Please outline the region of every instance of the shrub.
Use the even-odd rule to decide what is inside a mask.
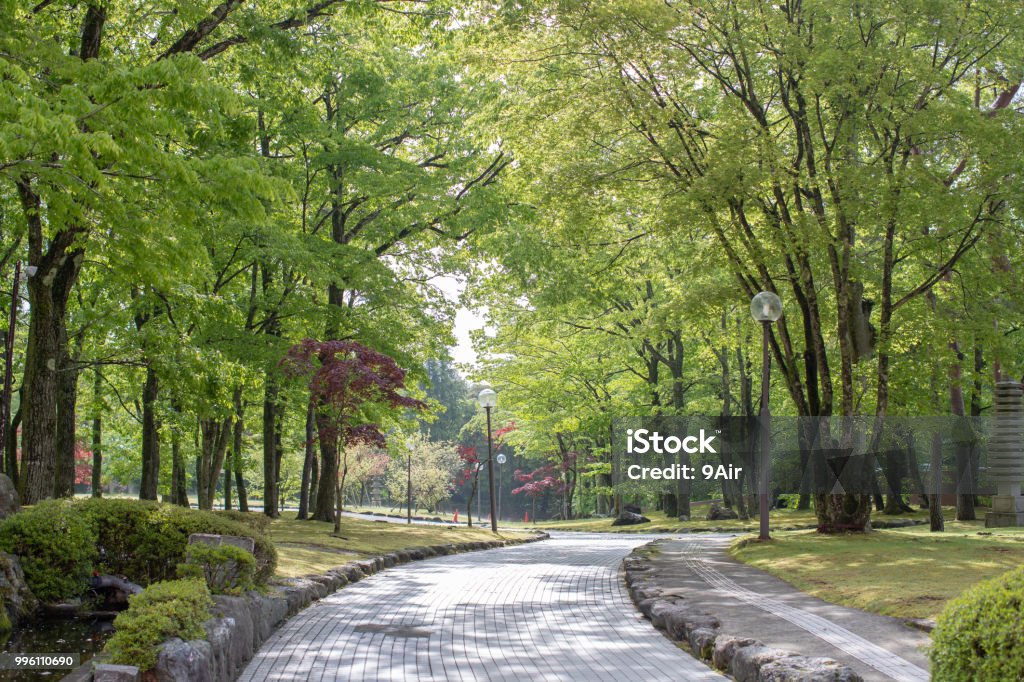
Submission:
[[[84,593],[97,555],[94,534],[90,525],[78,512],[76,504],[70,500],[48,500],[9,516],[0,523],[0,550],[17,555],[24,570],[26,582],[35,596],[43,602],[57,602],[77,597]]]
[[[179,577],[196,577],[204,579],[206,584],[214,594],[237,594],[254,588],[255,560],[252,554],[244,549],[230,545],[215,546],[203,543],[187,545],[185,563],[177,565]]]
[[[1024,620],[1020,616],[1024,603],[1024,566],[990,580],[977,584],[946,605],[932,634],[933,644],[930,652],[933,679],[949,682],[1024,679],[1024,649],[1019,645],[1024,639]]]
[[[214,514],[232,521],[239,522],[262,534],[266,534],[269,530],[272,519],[268,516],[262,513],[250,512],[244,512],[236,510],[215,510]]]
[[[117,616],[114,622],[115,633],[107,643],[104,650],[111,654],[111,663],[133,665],[143,670],[149,670],[156,666],[160,645],[166,640],[176,636],[186,641],[205,637],[203,624],[209,617],[213,602],[204,580],[194,578],[154,583],[140,593],[129,598],[129,608]]]
[[[276,550],[263,534],[254,529],[254,524],[245,524],[214,512],[193,510],[182,507],[143,501],[93,498],[79,502],[84,515],[94,528],[101,555],[99,563],[101,572],[122,574],[143,585],[162,580],[171,580],[177,576],[177,565],[184,562],[188,538],[192,533],[202,533],[243,536],[253,538],[256,569],[255,581],[262,584],[273,575],[277,559]]]

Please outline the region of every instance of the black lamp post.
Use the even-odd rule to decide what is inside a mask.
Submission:
[[[770,438],[769,383],[770,372],[769,329],[770,325],[782,316],[782,301],[774,292],[764,291],[754,296],[751,302],[751,313],[755,321],[760,322],[763,328],[762,391],[759,419],[761,427],[760,439],[759,488],[760,540],[770,540],[769,527]]]
[[[491,411],[496,405],[496,393],[488,387],[480,392],[478,398],[479,404],[485,409],[487,418],[487,433],[488,455],[487,461],[490,504],[490,512],[492,532],[497,533],[497,518],[494,477],[494,463],[492,453]]]

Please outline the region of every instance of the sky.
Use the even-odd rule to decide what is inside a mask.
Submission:
[[[480,309],[473,310],[459,305],[455,318],[454,331],[457,345],[449,347],[454,361],[459,364],[476,365],[477,356],[472,347],[470,339],[470,332],[485,327],[484,310]],[[433,281],[444,293],[447,298],[452,301],[459,301],[466,284],[454,276],[446,275],[440,275]]]

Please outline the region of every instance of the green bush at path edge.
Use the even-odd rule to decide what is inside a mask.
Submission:
[[[115,633],[105,646],[104,650],[111,654],[111,663],[133,665],[144,671],[156,667],[160,644],[175,636],[186,641],[204,638],[203,624],[210,616],[210,608],[214,605],[209,591],[203,579],[189,578],[185,579],[154,583],[141,593],[130,598],[128,609],[117,616],[114,622]]]
[[[940,616],[932,636],[933,644],[930,653],[933,679],[945,682],[957,682],[1024,679],[1024,616],[1024,567],[1020,567],[990,580],[979,583],[948,603]]]
[[[57,602],[80,596],[84,593],[98,554],[94,530],[72,500],[46,500],[12,515],[0,522],[0,550],[17,555],[24,571],[27,584],[36,598],[44,602]]]
[[[276,549],[258,529],[257,521],[245,522],[220,513],[194,510],[154,502],[122,499],[88,499],[84,500],[49,500],[24,509],[0,522],[0,549],[18,556],[24,569],[27,583],[37,598],[44,602],[59,602],[81,596],[85,592],[91,572],[120,575],[142,585],[177,578],[177,566],[185,561],[188,538],[193,533],[245,536],[253,539],[255,559],[254,583],[263,584],[273,575],[277,560]]]
[[[255,561],[252,554],[242,548],[230,545],[212,546],[201,542],[187,546],[185,563],[178,565],[178,575],[183,578],[190,577],[203,579],[212,593],[237,595],[254,588]]]
[[[142,585],[161,580],[171,580],[177,577],[177,564],[184,562],[188,537],[194,533],[246,536],[253,539],[256,562],[255,582],[263,584],[273,575],[277,559],[276,550],[254,523],[243,523],[221,513],[188,509],[183,507],[147,501],[91,498],[77,502],[96,530],[98,544],[101,549],[98,571],[125,576]]]

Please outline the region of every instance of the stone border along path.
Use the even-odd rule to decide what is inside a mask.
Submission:
[[[215,595],[211,618],[204,623],[206,639],[184,641],[176,637],[163,642],[155,670],[158,679],[197,682],[226,682],[236,679],[247,663],[276,630],[313,603],[385,569],[406,563],[437,557],[532,543],[549,538],[548,533],[538,533],[530,537],[442,544],[406,548],[382,555],[373,555],[331,568],[326,574],[291,578],[274,578],[266,595],[253,591],[240,596]],[[127,668],[139,675],[134,666],[112,666],[104,662],[107,658],[100,654],[62,678],[62,682],[117,681],[136,679],[119,668]]]
[[[624,561],[630,591],[642,612],[673,638],[687,641],[693,651],[733,674],[737,680],[819,679],[808,675],[818,669],[823,675],[820,679],[851,680],[873,679],[927,682],[930,678],[928,671],[904,657],[911,657],[927,665],[925,657],[913,648],[928,641],[927,636],[910,630],[897,620],[821,602],[752,567],[736,562],[724,553],[731,537],[657,540],[637,550]],[[832,650],[805,638],[808,633],[847,655],[841,657],[856,666],[863,674],[830,658],[811,657],[765,646],[751,636],[782,639],[791,647],[806,651]],[[749,590],[715,567],[721,565],[737,570],[741,579],[756,577],[761,591]],[[901,656],[836,623],[838,619],[901,651]],[[779,618],[798,628],[804,637],[794,636],[791,628],[780,627]],[[725,629],[748,636],[736,637],[717,632],[725,619]],[[717,610],[715,616],[700,609]],[[771,617],[758,616],[754,608]]]
[[[239,678],[239,682],[286,681],[487,680],[660,681],[722,681],[726,679],[645,625],[629,600],[619,569],[623,558],[636,546],[653,539],[652,535],[555,534],[545,542],[492,551],[442,557],[385,571],[323,600],[286,623],[257,654]]]

